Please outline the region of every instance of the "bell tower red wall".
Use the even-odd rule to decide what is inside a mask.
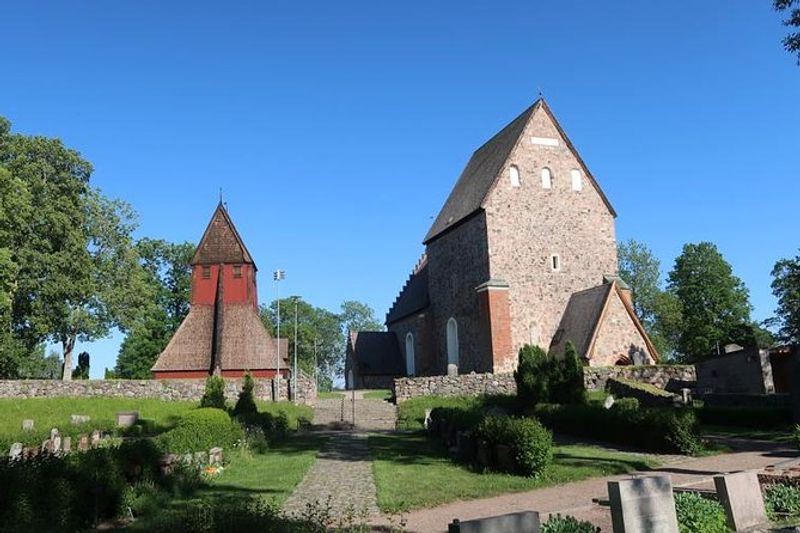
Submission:
[[[218,283],[218,276],[222,275],[223,297],[223,304],[241,304],[248,303],[257,308],[256,270],[252,264],[224,264],[204,265],[200,264],[194,265],[191,276],[191,296],[190,301],[192,305],[214,305]]]

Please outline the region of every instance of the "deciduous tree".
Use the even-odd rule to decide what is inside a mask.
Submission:
[[[771,284],[772,292],[778,300],[778,305],[774,322],[778,327],[778,336],[782,341],[790,343],[800,343],[800,255],[793,258],[783,259],[777,261],[772,271],[773,280]]]

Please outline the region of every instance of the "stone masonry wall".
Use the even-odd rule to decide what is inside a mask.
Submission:
[[[0,380],[0,398],[71,397],[94,397],[98,396],[134,398],[154,398],[164,400],[178,400],[199,401],[205,391],[205,380],[75,380],[71,381],[51,380]],[[317,393],[314,381],[305,377],[298,377],[297,398],[300,403],[314,403]],[[255,397],[265,401],[273,399],[273,380],[256,378]],[[243,380],[235,379],[226,379],[225,395],[228,400],[235,401],[242,387]],[[282,378],[280,399],[288,399],[288,380]]]
[[[459,353],[459,373],[491,371],[490,353],[488,349],[488,328],[480,316],[479,296],[475,289],[489,279],[489,263],[486,234],[486,221],[484,215],[480,213],[430,243],[427,247],[429,266],[429,290],[431,317],[431,341],[429,349],[433,351],[437,364],[434,371],[439,374],[447,374],[447,322],[451,317],[455,319],[458,327]]]
[[[589,355],[589,366],[610,366],[616,364],[621,358],[625,358],[629,361],[634,361],[634,353],[638,351],[644,356],[647,363],[651,364],[655,362],[653,356],[648,349],[644,338],[633,322],[622,301],[616,292],[612,292],[608,306],[602,320],[601,326],[596,338],[592,351]]]
[[[456,376],[435,376],[411,378],[398,378],[394,380],[393,390],[397,403],[416,397],[434,395],[441,396],[451,396],[493,394],[516,394],[516,384],[512,374],[480,374],[473,373]],[[598,367],[584,367],[584,384],[587,390],[601,390],[605,388],[606,381],[612,377],[630,380],[653,385],[665,389],[669,383],[678,384],[695,381],[695,371],[693,366],[676,365],[672,366],[651,365],[645,366]]]
[[[547,350],[572,293],[598,285],[603,282],[603,276],[617,274],[617,261],[614,217],[547,113],[541,107],[531,117],[518,144],[512,151],[498,180],[484,202],[487,221],[491,278],[505,280],[509,286],[513,355],[525,344],[536,344]],[[582,182],[581,191],[572,190],[571,170],[579,170]],[[550,189],[543,188],[541,174],[544,167],[551,171],[552,185]],[[519,169],[520,187],[512,186],[509,175],[512,164]],[[557,146],[534,144],[532,137],[557,140]],[[553,271],[550,262],[554,253],[560,257],[560,271]]]

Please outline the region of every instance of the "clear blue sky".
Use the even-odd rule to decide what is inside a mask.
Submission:
[[[95,164],[94,185],[131,203],[140,215],[139,235],[197,242],[223,189],[231,213],[260,268],[261,302],[274,298],[270,272],[279,266],[288,272],[281,294],[300,294],[313,303],[335,310],[344,299],[365,300],[383,316],[422,250],[421,240],[472,151],[532,102],[540,88],[618,212],[618,239],[636,238],[650,245],[667,271],[684,243],[710,239],[717,244],[750,290],[757,320],[774,312],[769,273],[776,259],[798,253],[800,184],[800,68],[779,43],[786,30],[768,0],[745,2],[524,2],[157,2],[153,1],[7,2],[0,9],[3,30],[0,111],[19,132],[60,137]],[[91,346],[93,377],[114,364],[119,335]]]

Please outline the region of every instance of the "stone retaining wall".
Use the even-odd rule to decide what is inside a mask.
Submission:
[[[398,403],[415,397],[432,395],[449,396],[491,394],[516,394],[516,384],[512,374],[469,373],[456,376],[432,376],[394,379],[393,392]],[[609,378],[619,378],[653,385],[660,388],[670,390],[678,390],[683,387],[692,385],[696,380],[694,365],[647,365],[642,366],[583,367],[586,390],[603,390]]]
[[[0,380],[0,398],[71,397],[91,397],[96,396],[138,398],[154,398],[164,400],[176,400],[199,401],[205,391],[205,380],[196,379],[184,380],[75,380],[71,381],[51,380]],[[289,384],[287,379],[280,379],[280,391],[277,391],[272,379],[255,378],[255,395],[258,400],[273,400],[276,395],[281,399],[287,399],[289,395]],[[314,380],[301,376],[298,380],[297,400],[301,403],[312,403],[316,400],[317,394]],[[225,395],[228,400],[235,401],[242,387],[243,379],[226,379]]]
[[[678,390],[684,387],[693,387],[696,380],[696,374],[694,365],[643,365],[641,366],[584,367],[584,383],[586,390],[604,390],[608,378],[617,378],[649,384],[667,390]]]
[[[433,376],[410,378],[399,378],[394,380],[393,390],[397,403],[416,397],[433,395],[444,396],[474,395],[489,394],[495,395],[504,394],[516,394],[516,384],[512,374],[469,373],[456,376]]]

